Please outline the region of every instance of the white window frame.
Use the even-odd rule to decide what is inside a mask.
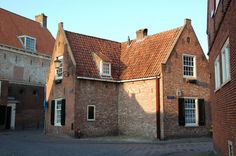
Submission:
[[[185,78],[196,79],[197,75],[196,72],[197,74],[196,69],[197,69],[196,64],[196,56],[194,55],[187,54],[183,54],[182,59],[182,63],[183,77]],[[184,65],[184,57],[193,57],[193,62],[194,60],[193,67],[193,76],[185,75],[184,72],[184,67],[187,65]]]
[[[229,140],[228,141],[228,156],[234,156],[233,142]]]
[[[87,108],[87,121],[95,121],[96,119],[96,106],[94,105],[88,105]],[[94,119],[89,119],[89,107],[93,107],[94,109]]]
[[[57,111],[60,110],[62,114],[62,98],[57,98],[59,99],[55,99],[55,103],[54,116],[54,125],[57,126],[62,126],[61,124],[61,120],[60,122],[57,122]],[[57,105],[58,101],[61,101],[61,109],[57,109]],[[62,118],[61,119],[62,121]]]
[[[228,38],[225,43],[221,51],[221,56],[222,72],[222,84],[223,82],[222,86],[223,85],[230,81],[231,80],[230,67],[230,51],[229,42],[229,38]]]
[[[61,61],[61,66],[59,68],[55,68],[55,80],[62,80],[63,78],[63,56],[60,56],[56,58],[60,61]],[[59,69],[61,69],[61,76],[57,76],[59,75],[57,74]]]
[[[195,123],[186,123],[186,114],[184,114],[185,116],[185,127],[198,127],[199,125],[199,116],[198,103],[198,99],[194,97],[184,97],[184,108],[186,113],[185,100],[188,99],[195,100]]]
[[[215,0],[215,13],[217,11],[219,4],[219,2],[222,0]]]
[[[24,48],[24,49],[34,52],[36,52],[36,42],[36,38],[30,36],[24,35],[18,37],[20,41]],[[26,49],[26,40],[27,38],[32,39],[35,41],[35,43],[32,51],[31,49]],[[22,41],[22,37],[24,41],[23,43]]]
[[[214,62],[214,70],[215,84],[215,91],[217,91],[221,86],[220,70],[220,60],[218,55]]]
[[[100,61],[100,75],[105,76],[111,76],[111,63],[103,61]],[[103,69],[103,65],[105,64],[109,65],[109,73],[107,74],[108,73],[104,73]]]

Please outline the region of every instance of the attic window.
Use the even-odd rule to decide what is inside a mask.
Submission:
[[[25,35],[21,36],[19,36],[20,41],[24,49],[34,52],[36,51],[36,38],[35,38]]]
[[[100,68],[100,72],[102,76],[111,76],[111,64],[107,62],[101,61]]]

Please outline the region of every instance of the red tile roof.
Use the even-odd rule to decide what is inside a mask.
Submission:
[[[116,80],[124,80],[157,76],[160,72],[161,63],[164,63],[168,56],[183,27],[180,27],[175,29],[160,33],[150,36],[145,37],[144,40],[140,41],[133,40],[129,46],[127,42],[123,43],[112,41],[80,34],[67,31],[65,31],[66,35],[76,61],[77,67],[77,75],[85,77],[100,78],[99,72],[94,61],[92,56],[92,52],[96,53],[100,57],[107,56],[103,59],[107,59],[111,60],[112,68],[112,78]]]
[[[36,38],[36,48],[37,52],[49,55],[52,55],[53,49],[54,44],[55,40],[47,28],[45,28],[41,27],[40,23],[37,22],[24,17],[13,13],[8,11],[1,8],[0,9],[0,44],[2,44],[18,48],[22,48],[22,46],[18,38],[18,36],[25,35]]]
[[[76,63],[77,64],[76,69],[78,76],[91,77],[96,78],[100,78],[99,72],[96,65],[94,60],[93,59],[92,53],[95,53],[105,61],[107,61],[111,62],[112,73],[111,74],[113,79],[119,79],[119,65],[120,65],[119,61],[121,49],[121,44],[118,42],[116,42],[99,38],[89,36],[71,32],[67,31],[65,31],[67,38],[73,53]]]

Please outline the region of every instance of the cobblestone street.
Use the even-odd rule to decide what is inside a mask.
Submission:
[[[207,156],[207,153],[211,153],[213,148],[212,146],[211,139],[206,138],[196,139],[186,139],[166,141],[148,141],[136,140],[128,141],[116,139],[117,140],[111,139],[76,139],[68,137],[63,137],[45,136],[42,132],[38,131],[17,131],[13,132],[0,132],[0,155],[3,156],[63,156],[72,156],[76,155],[81,156],[189,156],[187,155],[196,156]]]

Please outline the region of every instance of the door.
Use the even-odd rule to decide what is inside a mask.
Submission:
[[[6,129],[10,129],[11,125],[11,114],[12,108],[11,107],[7,107],[7,116],[6,125]]]

